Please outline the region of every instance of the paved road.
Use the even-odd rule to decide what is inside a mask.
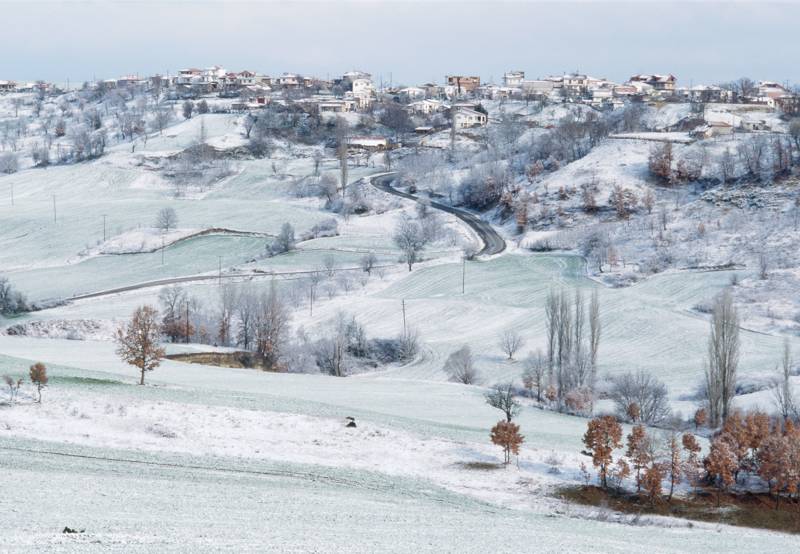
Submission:
[[[454,215],[471,227],[480,237],[484,245],[477,255],[490,255],[497,254],[505,250],[506,244],[504,240],[491,225],[470,212],[430,200],[430,206]],[[391,183],[397,173],[384,173],[369,178],[372,185],[385,192],[419,202],[420,198],[414,195],[399,190],[391,186]]]

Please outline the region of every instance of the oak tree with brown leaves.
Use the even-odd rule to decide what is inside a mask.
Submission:
[[[36,386],[37,397],[36,403],[41,403],[42,397],[42,391],[46,386],[49,380],[46,367],[42,362],[37,362],[29,367],[29,376],[32,383]]]
[[[717,438],[712,442],[709,454],[706,460],[706,468],[709,476],[714,484],[717,488],[717,506],[720,506],[720,500],[721,492],[725,490],[735,482],[734,475],[738,467],[735,455],[728,442],[721,438]]]
[[[643,425],[637,425],[632,428],[631,432],[627,437],[627,444],[626,455],[631,461],[632,466],[635,471],[635,476],[637,488],[637,492],[640,492],[643,484],[643,473],[653,460],[651,454],[651,439],[647,434]]]
[[[589,421],[583,440],[586,447],[586,453],[591,456],[594,467],[598,468],[601,486],[607,490],[609,469],[613,462],[613,450],[622,447],[622,428],[614,416],[607,415],[598,417]]]
[[[504,462],[506,465],[510,463],[511,454],[518,455],[520,445],[524,442],[524,437],[519,432],[520,426],[509,421],[499,421],[491,430],[491,439],[492,443],[503,448],[504,454]]]
[[[134,312],[131,321],[123,328],[118,329],[115,339],[117,346],[116,353],[125,362],[136,367],[140,370],[140,385],[144,385],[145,372],[153,370],[160,365],[161,360],[165,355],[165,350],[159,346],[160,332],[160,326],[157,310],[151,306],[146,305],[138,307]]]

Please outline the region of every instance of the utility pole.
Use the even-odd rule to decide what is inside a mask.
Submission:
[[[105,242],[107,239],[106,225],[106,221],[107,215],[106,214],[102,214],[103,220],[103,241]]]
[[[402,303],[402,307],[403,327],[403,336],[406,336],[406,314],[405,301],[403,298]]]
[[[465,292],[465,278],[466,260],[466,256],[463,256],[462,259],[462,291],[461,289],[462,296]]]
[[[56,195],[54,194],[52,195],[53,205],[53,214],[54,222],[55,224],[57,220],[56,201]]]

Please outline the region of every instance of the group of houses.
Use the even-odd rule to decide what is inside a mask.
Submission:
[[[230,71],[218,65],[205,68],[180,69],[175,75],[143,77],[132,75],[86,83],[82,87],[105,89],[135,88],[162,93],[173,99],[189,99],[212,95],[232,99],[230,110],[247,111],[262,108],[274,101],[291,102],[322,115],[371,110],[377,101],[399,102],[412,115],[431,118],[438,114],[450,113],[458,129],[488,124],[488,116],[480,107],[481,100],[534,100],[562,103],[584,103],[599,109],[615,109],[637,101],[667,101],[705,103],[747,103],[760,104],[789,113],[800,113],[800,97],[781,84],[773,81],[763,81],[752,87],[744,94],[731,87],[708,85],[678,87],[676,77],[671,74],[636,74],[622,84],[576,72],[528,80],[523,70],[508,71],[503,76],[501,84],[485,83],[476,75],[446,75],[442,83],[426,83],[416,86],[376,86],[371,74],[361,71],[350,71],[330,80],[290,73],[272,77],[249,70]],[[58,93],[63,90],[47,82],[23,83],[0,79],[0,93],[21,92]]]

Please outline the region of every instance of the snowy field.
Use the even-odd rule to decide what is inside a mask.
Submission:
[[[636,518],[566,504],[553,495],[558,486],[577,483],[585,419],[542,410],[526,401],[518,418],[525,441],[516,465],[486,469],[503,457],[488,441],[489,429],[501,416],[483,401],[487,386],[512,380],[519,384],[523,363],[504,359],[497,337],[512,326],[526,340],[521,355],[545,347],[544,302],[550,290],[598,292],[603,330],[599,359],[600,378],[640,369],[655,373],[668,387],[673,408],[687,416],[696,408],[709,322],[696,308],[729,285],[734,273],[755,302],[773,292],[742,270],[664,272],[623,288],[609,288],[588,275],[585,260],[576,254],[540,254],[516,246],[505,226],[508,248],[503,255],[461,263],[461,251],[477,239],[457,218],[443,213],[441,238],[427,248],[410,274],[401,263],[390,233],[401,218],[414,213],[413,203],[371,190],[374,212],[346,218],[324,209],[319,199],[299,198],[294,187],[314,170],[309,152],[281,150],[272,160],[235,160],[226,178],[182,196],[151,163],[193,146],[202,121],[209,145],[225,150],[244,144],[237,116],[209,115],[176,124],[141,145],[119,144],[95,162],[25,170],[0,178],[0,270],[33,301],[62,299],[173,278],[187,278],[186,291],[212,304],[220,291],[214,276],[267,288],[273,273],[280,287],[289,287],[296,276],[334,261],[336,271],[358,273],[360,257],[374,251],[380,270],[335,294],[320,295],[312,314],[302,305],[293,313],[292,328],[314,332],[343,311],[356,317],[372,338],[397,337],[405,322],[419,332],[422,350],[414,361],[340,379],[318,374],[280,374],[166,361],[139,387],[136,373],[118,359],[110,339],[116,326],[142,303],[156,304],[161,285],[78,300],[0,322],[1,326],[30,324],[30,336],[0,335],[0,375],[23,376],[33,361],[46,362],[52,378],[42,405],[33,404],[27,387],[19,405],[0,404],[0,544],[15,551],[116,551],[451,552],[659,552],[798,551],[800,542],[793,536],[657,517]],[[604,142],[585,157],[547,176],[537,185],[553,194],[561,187],[597,181],[599,204],[604,207],[613,183],[646,191],[648,142],[639,137]],[[763,325],[742,331],[740,378],[748,382],[766,382],[777,364],[783,336]],[[337,235],[303,240],[293,252],[267,258],[265,249],[287,221],[300,237],[330,217],[336,219]],[[464,344],[472,345],[481,378],[473,387],[449,383],[442,367],[447,356]],[[537,112],[518,105],[515,113],[542,127],[584,107],[556,106]],[[153,225],[158,209],[174,207],[180,221],[164,237]],[[666,106],[652,117],[652,126],[668,126],[687,115],[683,108]],[[736,405],[769,407],[769,390],[736,397]],[[379,170],[364,166],[350,168],[351,183]],[[210,351],[211,346],[170,344],[170,351]],[[336,173],[337,163],[327,158],[321,171]],[[430,146],[446,146],[445,133],[432,138]],[[492,118],[507,107],[487,103]],[[358,428],[345,428],[347,416],[356,418]],[[63,535],[65,526],[86,532]],[[800,351],[800,339],[792,335],[791,346]]]

